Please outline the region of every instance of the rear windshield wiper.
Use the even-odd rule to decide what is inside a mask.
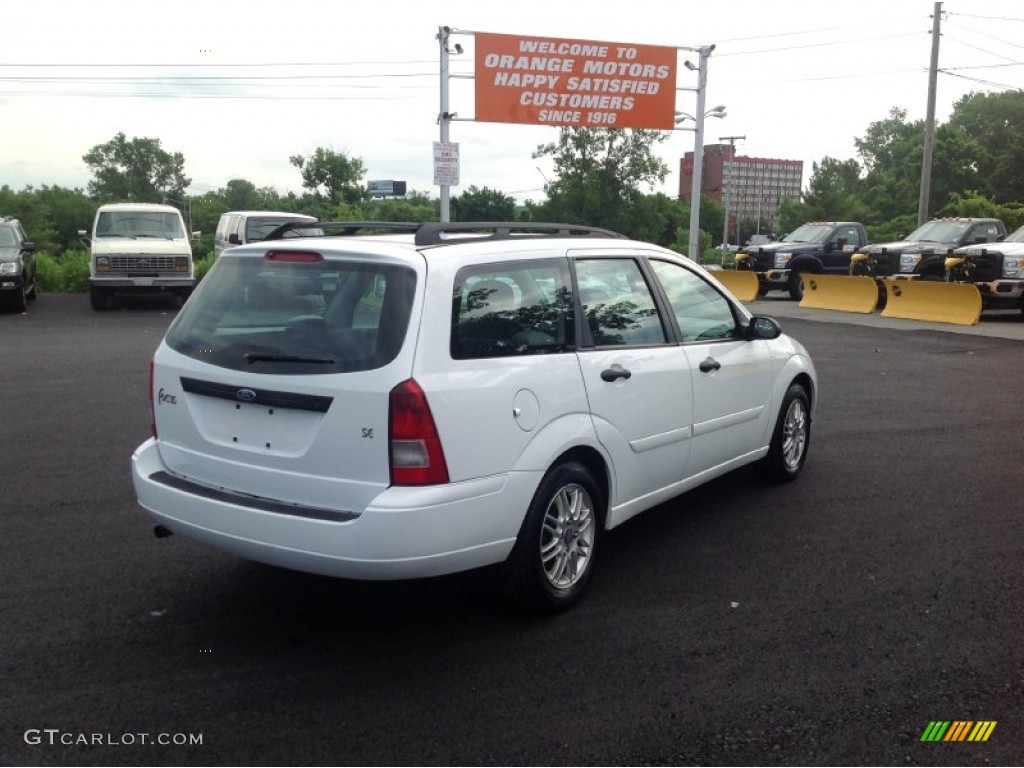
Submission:
[[[304,363],[327,364],[334,364],[336,361],[332,359],[315,358],[287,355],[279,355],[252,353],[246,353],[243,357],[248,363],[265,362]]]

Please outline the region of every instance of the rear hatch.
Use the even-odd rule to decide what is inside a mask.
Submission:
[[[410,376],[420,307],[422,260],[412,251],[396,255],[394,248],[368,247],[369,253],[356,255],[309,241],[240,248],[238,254],[222,255],[169,330],[153,361],[153,407],[160,457],[170,473],[201,485],[293,504],[358,512],[389,484],[388,415],[390,389]]]

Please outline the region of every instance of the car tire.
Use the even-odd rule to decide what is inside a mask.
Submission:
[[[800,473],[805,463],[810,443],[811,427],[809,396],[802,385],[792,384],[784,396],[773,432],[768,454],[758,462],[757,469],[764,478],[773,482],[785,482],[794,480]]]
[[[580,463],[568,462],[551,468],[542,480],[531,502],[512,551],[501,567],[499,578],[501,589],[513,604],[528,611],[551,613],[567,609],[581,598],[590,580],[599,532],[602,524],[603,496],[591,473]]]
[[[104,289],[91,286],[89,290],[90,298],[90,303],[93,310],[98,311],[106,311],[109,306],[109,296],[106,290]]]
[[[27,311],[27,292],[23,283],[14,294],[12,306],[15,312],[23,313]]]
[[[804,286],[802,276],[802,274],[798,272],[792,272],[788,280],[787,287],[790,297],[794,300],[798,301],[802,300],[804,293]]]

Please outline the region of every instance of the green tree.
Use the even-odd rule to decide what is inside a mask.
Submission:
[[[387,198],[372,201],[366,205],[367,213],[362,217],[374,221],[404,221],[419,222],[440,221],[440,207],[439,200],[430,198],[427,193],[411,191],[405,196],[400,198]]]
[[[88,185],[88,192],[99,200],[117,200],[160,203],[170,197],[184,200],[186,189],[192,182],[184,173],[185,158],[180,152],[170,153],[162,149],[160,140],[153,138],[133,138],[129,141],[123,132],[119,132],[108,142],[96,145],[82,157],[94,176]]]
[[[861,177],[861,169],[859,163],[853,159],[843,161],[827,156],[819,163],[814,161],[807,189],[802,196],[804,221],[826,221],[833,220],[862,221],[869,216],[864,201],[864,181]]]
[[[676,238],[680,229],[688,226],[690,208],[688,204],[660,193],[649,195],[637,194],[633,196],[629,209],[629,223],[621,231],[631,237],[668,247],[685,254],[688,248],[688,241],[684,241],[681,247],[677,247]],[[708,221],[714,222],[716,217],[719,225],[723,217],[722,207],[708,198],[703,198],[701,212],[701,228],[712,231]]]
[[[977,189],[997,202],[1024,201],[1024,98],[1024,90],[996,93],[970,93],[956,102],[948,126],[951,131],[977,144],[976,170],[978,182]]]
[[[854,140],[865,170],[864,189],[866,203],[870,203],[873,219],[884,220],[917,210],[920,186],[924,125],[922,120],[907,122],[905,109],[892,108],[887,119],[872,123],[863,137]]]
[[[264,196],[257,189],[253,182],[243,179],[230,179],[225,186],[217,191],[216,196],[220,198],[228,211],[262,210],[266,210]]]
[[[547,186],[548,199],[543,206],[545,217],[570,223],[586,224],[624,231],[629,231],[631,209],[643,184],[651,187],[664,181],[668,171],[664,162],[653,154],[653,146],[666,140],[670,134],[660,131],[617,129],[560,128],[557,141],[537,147],[533,158],[549,157],[553,160],[557,179]]]
[[[318,147],[311,155],[292,155],[289,162],[299,170],[304,188],[335,205],[341,203],[357,204],[370,199],[370,195],[361,182],[366,172],[362,159],[350,157],[344,153]]]
[[[498,191],[485,187],[481,189],[471,185],[465,192],[451,198],[452,219],[459,221],[514,221],[516,207],[514,199]]]

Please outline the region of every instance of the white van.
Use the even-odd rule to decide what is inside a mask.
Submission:
[[[193,256],[189,237],[180,211],[171,205],[139,203],[119,203],[99,206],[94,221],[90,238],[84,229],[77,232],[90,247],[90,299],[93,309],[100,311],[107,309],[113,295],[119,293],[172,293],[184,302],[195,286]],[[196,241],[201,233],[192,232],[190,237]]]
[[[271,211],[235,211],[222,214],[215,233],[214,248],[215,257],[219,257],[222,251],[228,247],[262,241],[271,231],[284,224],[294,222],[317,222],[315,217],[303,214]],[[298,230],[294,236],[305,235],[319,235],[323,232]]]

